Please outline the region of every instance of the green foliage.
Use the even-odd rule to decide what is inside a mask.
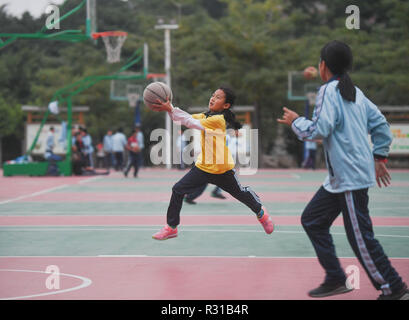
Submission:
[[[390,0],[358,1],[361,20],[361,30],[348,30],[345,26],[345,9],[350,3],[343,0],[203,0],[136,0],[122,1],[98,0],[98,31],[123,30],[128,32],[129,36],[123,48],[122,57],[127,58],[146,41],[149,45],[150,72],[164,72],[164,56],[163,31],[154,29],[158,17],[177,20],[180,28],[172,32],[172,87],[175,97],[174,103],[182,107],[194,105],[207,105],[211,92],[222,84],[230,84],[237,92],[237,104],[257,106],[255,125],[260,130],[261,144],[264,153],[270,153],[274,144],[276,120],[283,106],[290,106],[303,113],[304,103],[287,101],[287,73],[291,70],[301,70],[310,65],[317,66],[321,47],[330,40],[337,39],[347,42],[353,50],[355,63],[350,77],[374,103],[388,105],[404,105],[409,99],[409,75],[406,71],[409,61],[409,5],[408,1]],[[0,51],[0,95],[1,121],[0,136],[8,134],[23,124],[20,108],[23,104],[47,105],[55,91],[86,76],[110,74],[118,65],[108,65],[105,61],[105,50],[100,40],[96,46],[93,42],[71,43],[42,40],[18,40]],[[109,101],[109,82],[103,81],[76,96],[73,105],[90,105],[91,111],[86,116],[86,123],[95,142],[110,128],[124,127],[126,132],[131,132],[133,114],[126,102]],[[3,32],[34,32],[41,29],[46,19],[46,15],[36,19],[25,13],[20,19],[6,15],[4,8],[0,8],[0,23]],[[159,126],[164,126],[164,115],[143,110],[142,117],[145,139],[148,143],[150,131]],[[85,29],[85,12],[77,13],[61,23],[61,29]],[[65,1],[63,12],[67,12],[79,4],[80,0]]]
[[[22,119],[22,113],[20,108],[17,108],[16,104],[11,104],[7,102],[0,96],[0,115],[1,113],[0,121],[0,138],[15,133]]]

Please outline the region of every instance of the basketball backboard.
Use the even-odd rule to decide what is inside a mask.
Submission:
[[[321,84],[315,79],[310,80],[305,78],[302,71],[289,71],[288,74],[288,100],[296,100],[301,101],[309,99],[309,93],[316,93],[318,90]]]
[[[132,72],[124,72],[120,74],[126,79],[117,79],[111,80],[110,93],[110,99],[116,101],[128,101],[128,95],[133,93],[137,93],[142,94],[144,86],[146,86],[147,83],[142,73]],[[127,80],[126,77],[130,77]]]

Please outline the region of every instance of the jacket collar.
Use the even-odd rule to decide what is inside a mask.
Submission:
[[[208,111],[204,113],[206,117],[206,118],[210,116],[219,115],[223,114],[222,112],[218,111],[215,112],[215,111],[208,110]]]
[[[340,76],[338,75],[334,75],[326,82],[327,84],[335,80],[340,80]]]

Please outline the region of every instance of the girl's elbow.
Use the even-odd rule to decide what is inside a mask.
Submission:
[[[389,129],[388,131],[388,141],[389,145],[392,143],[393,139],[393,135],[391,131]]]

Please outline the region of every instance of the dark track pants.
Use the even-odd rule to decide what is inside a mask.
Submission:
[[[203,171],[194,166],[184,177],[173,186],[171,198],[167,213],[167,224],[171,226],[177,226],[180,222],[180,213],[185,195],[190,193],[194,190],[203,185],[209,183],[219,186],[223,190],[229,193],[235,198],[249,207],[256,214],[260,212],[262,205],[258,196],[248,187],[242,187],[237,178],[234,170],[230,170],[222,174],[211,174]]]
[[[329,232],[330,227],[342,210],[343,215],[344,225],[348,240],[355,254],[368,275],[372,283],[377,290],[382,290],[385,295],[400,290],[403,285],[401,278],[392,266],[388,258],[385,254],[379,242],[374,238],[374,234],[368,208],[368,189],[364,189],[339,193],[331,193],[321,187],[307,206],[302,215],[301,222],[311,241],[315,250],[319,261],[326,272],[325,283],[338,283],[346,281],[346,276],[336,255],[332,237]]]
[[[134,170],[134,177],[136,177],[138,173],[139,169],[140,157],[140,153],[130,152],[129,151],[129,156],[128,163],[125,169],[125,174],[127,175],[133,166]]]

